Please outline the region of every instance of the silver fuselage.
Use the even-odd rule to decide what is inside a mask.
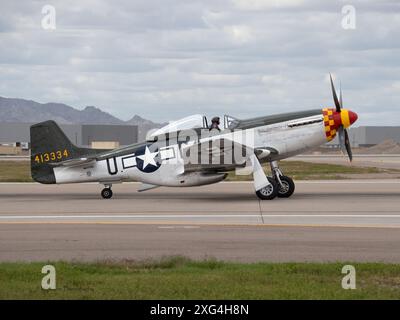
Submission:
[[[225,170],[217,170],[213,172],[193,171],[187,172],[183,164],[182,151],[188,145],[177,143],[171,140],[166,147],[158,148],[159,158],[157,168],[146,159],[142,152],[141,159],[145,159],[147,162],[143,164],[143,160],[138,159],[138,148],[142,149],[154,143],[150,142],[107,152],[98,160],[90,163],[64,167],[62,166],[54,168],[56,184],[86,182],[115,183],[129,180],[138,181],[148,184],[164,186],[173,186],[178,187],[203,185],[217,182],[224,179],[227,171],[235,169],[233,167]],[[188,141],[189,144],[199,141],[203,141],[219,139],[227,139],[237,143],[243,143],[243,139],[238,142],[236,137],[242,136],[250,137],[246,144],[250,149],[259,150],[274,150],[268,157],[260,158],[260,162],[281,160],[313,149],[327,142],[322,112],[311,112],[312,115],[297,118],[292,115],[288,121],[283,118],[264,125],[259,121],[253,126],[240,130],[240,135],[236,135],[230,130],[224,130],[218,134],[203,138],[199,137],[197,141]],[[154,170],[143,170],[144,164],[148,168]],[[142,169],[138,164],[141,163]]]

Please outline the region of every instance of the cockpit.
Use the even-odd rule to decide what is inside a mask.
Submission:
[[[165,134],[179,131],[183,130],[198,129],[211,129],[211,120],[209,123],[206,116],[198,114],[196,114],[174,121],[172,121],[167,125],[161,128],[151,132],[149,132],[146,139],[148,140],[153,140],[156,136],[165,135]],[[224,117],[223,127],[220,127],[220,130],[234,129],[236,125],[240,122],[236,118],[226,115]]]

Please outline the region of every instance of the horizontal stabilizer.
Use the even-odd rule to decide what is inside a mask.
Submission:
[[[62,166],[67,167],[73,167],[91,163],[92,162],[96,161],[96,158],[92,157],[88,158],[79,158],[71,159],[59,162],[51,163],[50,164],[51,166],[56,167]]]

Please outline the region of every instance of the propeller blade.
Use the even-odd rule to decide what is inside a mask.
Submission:
[[[343,153],[348,155],[350,161],[352,161],[353,157],[349,138],[348,131],[341,125],[338,130],[339,136],[339,141],[340,147]],[[341,83],[340,81],[340,100],[338,100],[331,73],[330,75],[330,79],[332,92],[337,112],[341,112],[341,110],[343,107],[343,101]]]
[[[336,109],[337,112],[341,112],[341,106],[338,99],[335,88],[333,82],[331,74],[330,73],[330,78],[331,86],[333,97],[335,103]]]
[[[348,133],[346,129],[344,129],[345,137],[345,145],[350,161],[352,161],[353,157],[351,147],[349,138]]]
[[[338,137],[339,139],[339,143],[342,153],[345,154],[347,153],[348,157],[351,162],[353,158],[352,153],[350,142],[348,134],[348,131],[341,126],[340,126],[338,131],[339,135]]]
[[[345,144],[345,134],[343,126],[340,126],[338,131],[339,135],[338,136],[339,141],[339,145],[343,154],[347,154],[347,152]]]

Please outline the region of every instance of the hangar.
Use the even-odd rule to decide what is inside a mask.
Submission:
[[[80,147],[88,147],[111,148],[128,145],[138,142],[138,126],[130,125],[87,124],[60,124],[61,128],[70,140],[76,145]],[[29,149],[30,137],[30,126],[34,123],[20,123],[2,122],[0,125],[0,145],[7,145],[10,147],[20,147],[23,149]]]
[[[390,139],[400,144],[400,126],[361,126],[349,129],[349,137],[351,145],[355,147],[370,147],[378,144],[386,140]],[[340,147],[337,135],[334,140],[327,144],[327,147]]]
[[[350,141],[354,146],[365,147],[369,147],[380,143],[386,140],[390,139],[400,143],[400,126],[361,126],[350,130]]]

